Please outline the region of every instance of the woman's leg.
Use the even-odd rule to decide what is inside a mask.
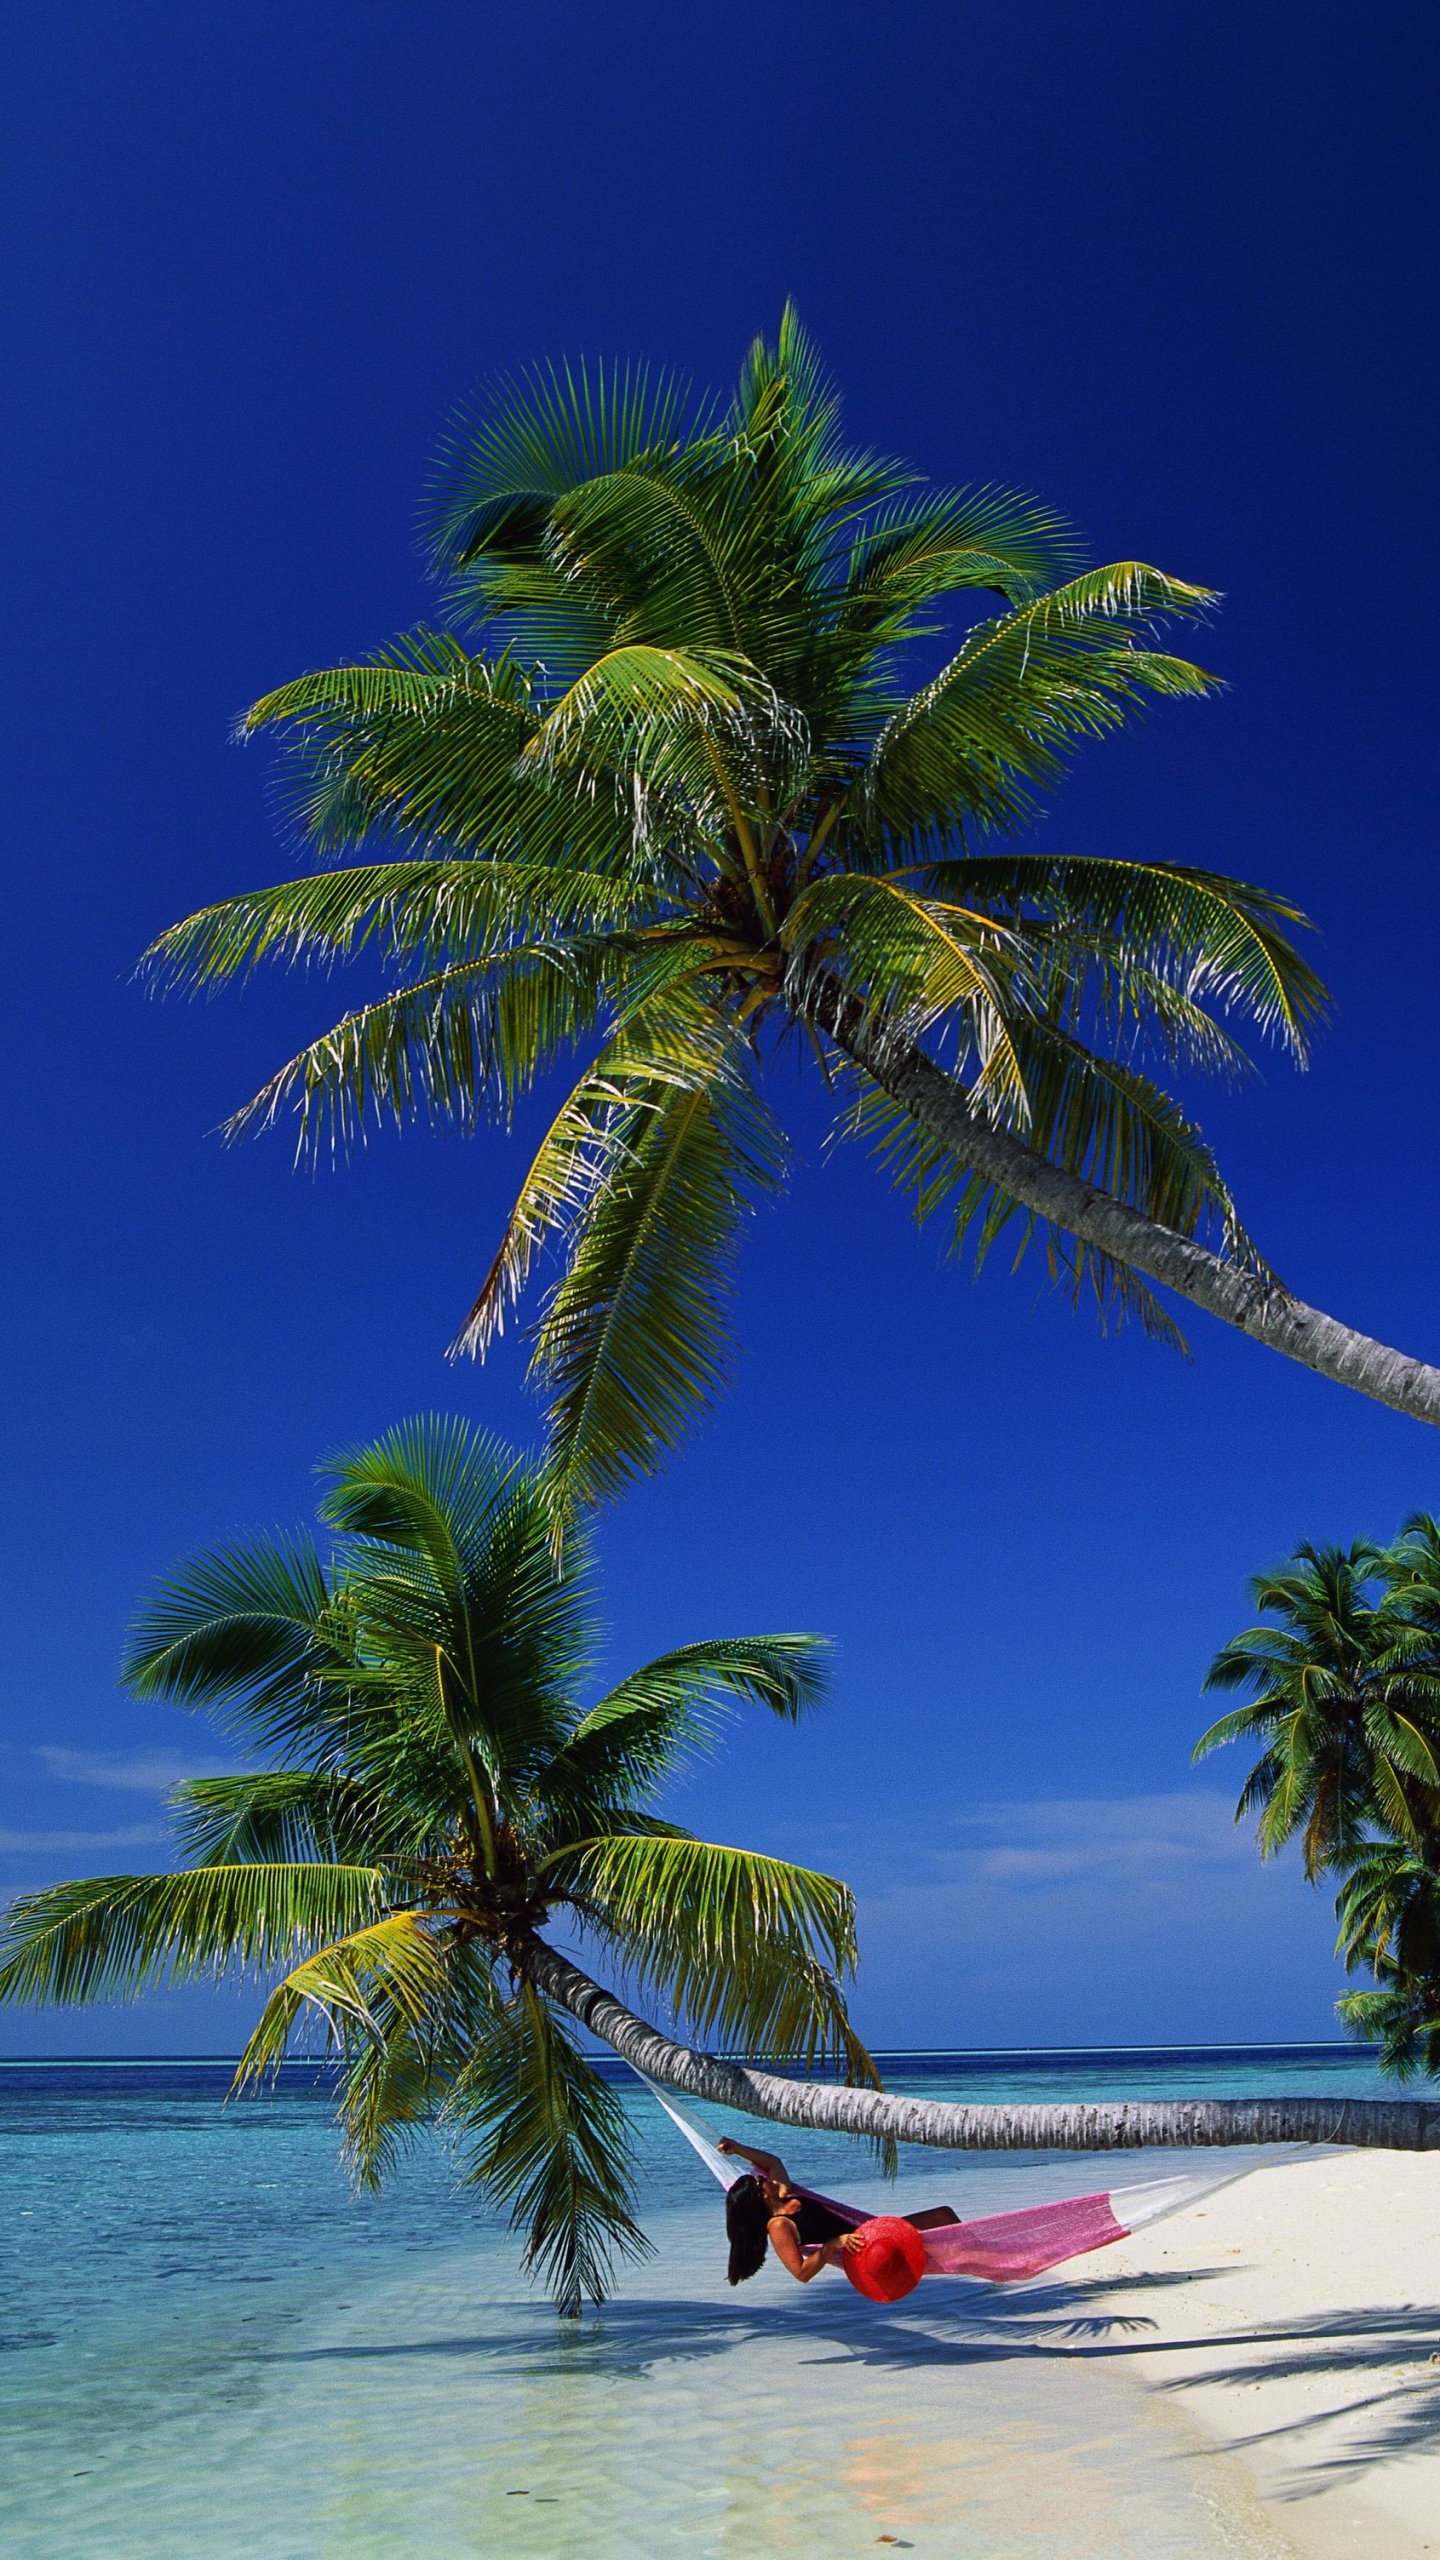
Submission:
[[[904,2217],[917,2231],[959,2224],[961,2218],[951,2207],[945,2206],[909,2213]]]

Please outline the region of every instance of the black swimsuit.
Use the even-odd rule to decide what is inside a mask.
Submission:
[[[802,2195],[798,2213],[789,2218],[805,2248],[814,2248],[822,2245],[857,2227],[853,2220],[843,2218],[815,2199]]]

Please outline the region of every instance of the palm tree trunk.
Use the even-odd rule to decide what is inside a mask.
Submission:
[[[953,1156],[1054,1226],[1146,1276],[1267,1346],[1344,1386],[1423,1422],[1440,1425],[1440,1369],[1386,1347],[1296,1298],[1273,1277],[1247,1271],[1051,1163],[1015,1137],[977,1117],[963,1088],[914,1042],[867,1023],[861,1007],[822,979],[808,1009],[838,1047]]]
[[[931,2101],[838,2084],[805,2082],[734,2064],[680,2045],[631,2012],[547,1943],[532,1937],[515,1960],[531,1981],[646,2076],[700,2099],[784,2124],[950,2149],[1104,2151],[1144,2148],[1313,2143],[1411,2151],[1440,2150],[1440,2103],[1290,2097],[1253,2100],[1110,2102],[1039,2106],[980,2106]]]

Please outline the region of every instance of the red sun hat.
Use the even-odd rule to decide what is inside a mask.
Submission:
[[[898,2217],[875,2217],[858,2226],[861,2249],[843,2251],[839,2260],[850,2283],[866,2298],[881,2303],[895,2303],[914,2290],[926,2269],[925,2242],[913,2224]]]

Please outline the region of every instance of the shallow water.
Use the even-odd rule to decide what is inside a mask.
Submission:
[[[633,2109],[644,2136],[643,2216],[657,2255],[621,2276],[616,2298],[571,2335],[518,2277],[513,2242],[453,2187],[437,2152],[422,2152],[381,2200],[352,2198],[337,2168],[326,2092],[298,2073],[274,2097],[225,2111],[219,2068],[0,2066],[6,2255],[0,2305],[0,2467],[6,2560],[292,2560],[438,2560],[505,2551],[520,2560],[620,2560],[620,2555],[841,2555],[873,2550],[882,2537],[951,2560],[1268,2560],[1287,2548],[1227,2463],[1199,2451],[1125,2374],[1128,2351],[1145,2340],[1092,2260],[1013,2293],[932,2281],[892,2313],[864,2304],[836,2277],[801,2291],[770,2267],[740,2294],[725,2287],[717,2194],[673,2130],[638,2090]],[[1259,2092],[1301,2086],[1362,2095],[1378,2085],[1364,2056],[1292,2052],[1282,2055],[928,2057],[888,2068],[890,2082],[975,2098]],[[1023,2156],[1002,2161],[922,2153],[904,2161],[899,2200],[953,2200],[965,2216],[1133,2175],[1139,2164]],[[819,2186],[885,2200],[873,2173],[842,2140],[790,2136],[790,2166]]]

